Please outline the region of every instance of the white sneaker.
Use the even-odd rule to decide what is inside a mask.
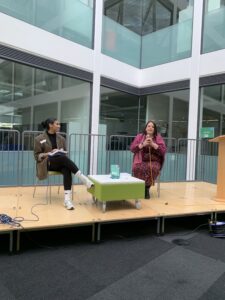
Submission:
[[[86,180],[86,184],[85,184],[88,189],[89,189],[94,186],[94,183],[87,178]]]
[[[65,207],[69,210],[73,210],[74,208],[74,206],[71,200],[65,200],[64,203]]]
[[[84,185],[85,183],[85,185],[89,190],[93,185],[94,187],[94,184],[91,180],[90,181],[88,177],[82,174],[80,170],[74,175],[77,177],[81,180]]]

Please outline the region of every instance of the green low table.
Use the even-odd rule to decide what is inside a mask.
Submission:
[[[88,190],[92,195],[95,202],[99,201],[102,202],[102,211],[105,212],[106,210],[106,203],[109,201],[114,201],[130,199],[134,199],[135,201],[136,208],[139,209],[141,208],[141,203],[139,199],[144,198],[145,186],[145,182],[142,180],[136,178],[127,173],[121,173],[119,179],[113,179],[108,175],[88,175],[89,179],[94,182],[94,186]]]

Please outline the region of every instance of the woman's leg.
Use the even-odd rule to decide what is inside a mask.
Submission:
[[[72,185],[72,174],[70,170],[66,167],[60,168],[63,175],[64,193],[64,201],[65,207],[69,210],[75,209],[74,208],[74,206],[72,202],[72,193],[71,189]]]
[[[145,186],[145,199],[150,199],[150,190],[149,192],[150,186]]]
[[[50,168],[54,167],[55,168],[59,169],[63,167],[65,167],[69,169],[73,174],[81,180],[81,182],[87,186],[87,188],[90,188],[94,185],[92,181],[91,181],[83,174],[82,173],[73,161],[72,161],[66,156],[58,156],[60,157],[55,157],[51,158],[50,164]]]
[[[72,202],[72,194],[71,190],[72,184],[72,175],[71,171],[67,166],[63,166],[63,165],[62,161],[58,160],[54,159],[56,160],[51,160],[50,164],[48,169],[51,171],[58,171],[62,173],[63,175],[64,193],[64,203],[65,207],[69,210],[73,210],[74,208],[74,206]]]

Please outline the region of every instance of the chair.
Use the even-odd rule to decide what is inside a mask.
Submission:
[[[51,204],[51,186],[49,178],[51,176],[57,176],[62,175],[62,173],[57,171],[48,171],[48,175],[47,180],[48,178],[47,192],[48,194],[48,187],[49,189],[49,201]],[[38,180],[36,177],[36,180],[33,193],[33,198],[34,198],[36,191],[36,189]],[[60,186],[59,184],[58,189],[58,193],[59,195]]]

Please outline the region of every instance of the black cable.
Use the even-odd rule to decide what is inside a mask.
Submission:
[[[188,232],[180,234],[167,234],[167,236],[183,236],[191,234],[198,230],[200,228],[204,226],[208,226],[209,224],[210,223],[206,223],[202,224],[198,226],[194,229]]]

